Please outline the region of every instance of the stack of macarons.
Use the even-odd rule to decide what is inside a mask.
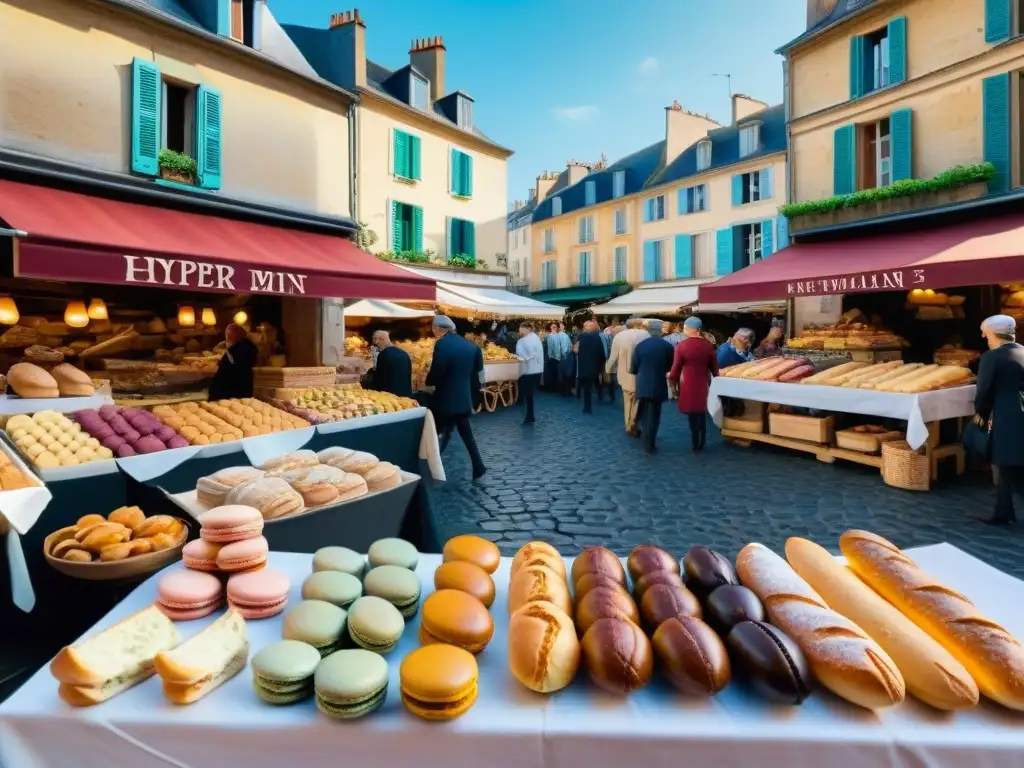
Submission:
[[[173,621],[188,621],[203,618],[210,615],[222,606],[224,594],[224,588],[220,579],[210,574],[197,571],[183,570],[175,570],[162,575],[157,585],[158,596],[156,605],[161,612]]]
[[[492,575],[497,569],[500,563],[500,551],[494,543],[480,537],[469,535],[461,535],[448,540],[443,549],[443,562],[434,572],[434,585],[437,590],[457,590],[473,596],[489,609],[494,602],[496,590]]]
[[[314,674],[321,661],[321,657],[318,651],[307,643],[291,640],[282,640],[266,646],[257,653],[250,661],[253,674],[254,688],[261,699],[269,704],[282,705],[295,703],[311,697],[314,692]]]
[[[317,708],[327,716],[335,719],[348,720],[364,716],[380,708],[386,699],[389,675],[388,663],[379,655],[363,649],[348,649],[339,651],[322,660],[316,669],[314,680]]]

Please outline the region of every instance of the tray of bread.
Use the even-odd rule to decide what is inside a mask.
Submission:
[[[872,454],[880,452],[882,443],[895,440],[905,440],[905,436],[901,431],[887,429],[879,425],[866,424],[835,432],[835,440],[837,448]]]
[[[972,384],[975,378],[967,368],[955,365],[922,364],[891,361],[883,363],[852,362],[834,367],[803,379],[801,384],[842,387],[905,394],[915,394]]]

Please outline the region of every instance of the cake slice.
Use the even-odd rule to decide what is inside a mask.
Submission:
[[[249,646],[245,621],[239,612],[231,608],[227,612],[204,629],[174,649],[158,654],[155,661],[156,669],[163,681],[165,694],[172,702],[182,704],[192,703],[221,685],[244,668],[248,658]]]

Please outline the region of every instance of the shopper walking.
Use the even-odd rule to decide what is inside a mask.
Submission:
[[[479,400],[481,388],[480,376],[483,370],[483,359],[480,347],[455,333],[455,324],[450,318],[440,315],[433,318],[432,329],[436,339],[430,368],[425,381],[426,385],[434,387],[431,405],[440,433],[440,448],[443,453],[450,441],[453,430],[457,430],[467,449],[472,465],[473,478],[477,479],[486,473],[469,421],[470,416]]]
[[[667,377],[672,367],[674,350],[670,344],[662,338],[663,325],[661,320],[651,320],[648,325],[649,338],[640,342],[633,351],[630,372],[636,376],[636,396],[638,403],[637,420],[643,423],[644,452],[649,454],[657,451],[656,438],[660,424],[662,404],[668,399]]]
[[[983,521],[989,524],[1006,525],[1015,523],[1014,495],[1024,498],[1024,346],[1016,343],[1016,321],[1008,315],[997,315],[984,320],[981,330],[990,350],[982,355],[979,364],[975,405],[975,421],[982,427],[988,425],[990,429],[990,460],[996,473],[996,506],[992,516]]]
[[[516,345],[516,354],[520,361],[519,396],[526,409],[523,424],[535,424],[534,396],[545,365],[543,345],[534,331],[534,326],[529,322],[523,322],[519,329],[519,338]]]
[[[687,415],[690,428],[692,451],[702,451],[706,442],[706,417],[709,379],[719,373],[715,347],[701,335],[702,321],[697,317],[689,317],[681,327],[684,339],[675,346],[673,364],[668,376],[669,382],[678,382],[679,389],[678,404],[679,412]]]
[[[596,321],[591,320],[584,323],[584,331],[579,338],[577,359],[579,387],[582,391],[583,403],[583,413],[587,414],[592,413],[592,396],[596,385],[598,393],[598,401],[601,401],[602,388],[600,380],[604,373],[606,358],[604,343]]]
[[[545,369],[545,385],[548,391],[557,393],[564,392],[561,371],[562,362],[571,352],[568,336],[561,331],[559,322],[552,322],[549,326],[549,332],[546,339],[547,355]]]
[[[616,375],[622,394],[625,429],[627,433],[635,437],[640,435],[636,425],[636,402],[635,398],[636,382],[635,377],[630,371],[633,352],[639,342],[649,337],[649,333],[641,328],[641,318],[630,318],[626,323],[626,329],[616,334],[613,339],[610,354],[606,364],[606,372]]]
[[[614,374],[603,373],[598,379],[599,401],[600,399],[600,391],[602,379],[607,388],[609,395],[609,402],[614,405],[615,399],[614,395],[615,393],[616,383]],[[613,325],[609,324],[602,331],[602,341],[604,345],[606,362],[610,356],[611,346],[615,332]]]

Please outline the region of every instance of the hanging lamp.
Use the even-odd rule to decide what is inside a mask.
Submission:
[[[178,309],[177,319],[180,326],[184,328],[192,327],[196,324],[195,308],[189,305],[181,305]]]
[[[66,325],[72,328],[85,328],[89,323],[89,315],[84,301],[75,300],[68,302],[64,315],[64,321]]]
[[[90,302],[87,312],[88,318],[92,320],[108,320],[108,309],[103,299],[97,298],[93,298]]]

